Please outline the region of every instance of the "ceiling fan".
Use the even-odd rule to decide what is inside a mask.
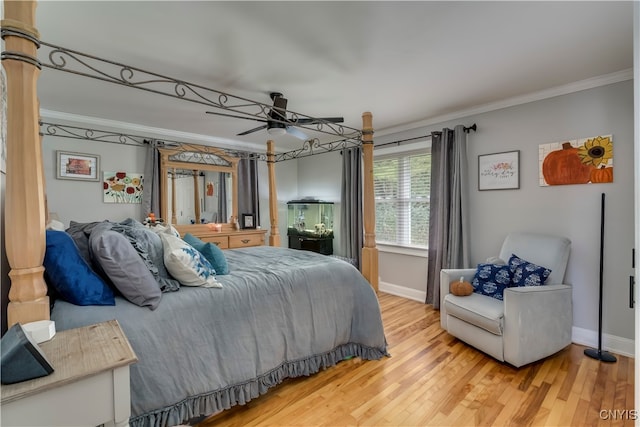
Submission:
[[[294,126],[297,125],[305,125],[318,124],[327,122],[334,123],[342,123],[345,119],[341,117],[309,118],[286,118],[287,99],[283,97],[282,93],[276,92],[271,92],[270,96],[273,102],[273,106],[267,115],[268,119],[241,116],[211,111],[207,111],[208,114],[212,114],[264,122],[265,124],[237,134],[239,136],[246,135],[267,128],[267,132],[272,135],[283,135],[287,133],[300,139],[307,140],[308,136]],[[289,122],[290,124],[282,122]]]

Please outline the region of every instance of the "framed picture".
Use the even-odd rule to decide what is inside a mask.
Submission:
[[[488,190],[519,189],[519,150],[506,152],[487,154],[478,156],[478,191]]]
[[[242,222],[241,224],[243,229],[255,229],[256,227],[255,218],[257,217],[253,214],[242,214]]]
[[[57,151],[57,178],[62,179],[96,181],[100,180],[99,174],[100,160],[100,155],[95,155],[61,151]]]

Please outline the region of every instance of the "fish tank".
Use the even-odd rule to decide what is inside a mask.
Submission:
[[[333,213],[334,203],[313,199],[290,200],[287,204],[288,213],[287,218],[288,230],[287,234],[290,236],[295,236],[317,238],[326,238],[333,239],[333,223],[334,225]]]

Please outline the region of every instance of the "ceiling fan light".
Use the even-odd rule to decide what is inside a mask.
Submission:
[[[281,135],[279,136],[286,134],[286,128],[282,127],[270,127],[272,128],[268,128],[267,131],[270,135]]]

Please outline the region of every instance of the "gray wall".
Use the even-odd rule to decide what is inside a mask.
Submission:
[[[68,227],[70,221],[87,222],[105,220],[120,221],[130,217],[141,221],[148,213],[142,213],[142,204],[127,204],[103,203],[102,171],[121,171],[144,174],[145,152],[144,147],[96,142],[49,136],[44,136],[43,141],[43,154],[47,201],[49,212],[56,212],[63,223]],[[56,178],[57,150],[100,155],[100,181],[75,181]]]
[[[634,340],[634,313],[628,306],[628,276],[634,273],[631,267],[631,249],[634,243],[633,118],[633,81],[627,81],[464,118],[423,128],[427,132],[460,124],[478,123],[478,132],[469,134],[468,147],[470,180],[471,228],[471,258],[474,265],[497,253],[506,234],[511,231],[524,230],[566,235],[572,240],[572,250],[565,281],[573,284],[574,326],[591,331],[598,330],[598,277],[600,230],[600,194],[606,192],[606,204],[603,333]],[[614,144],[614,183],[541,187],[538,183],[538,144],[593,136],[612,133]],[[520,149],[520,190],[477,191],[477,155]],[[380,254],[380,280],[425,292],[425,279],[410,276],[427,264],[425,259],[406,256],[406,262],[415,266],[398,268],[397,254]]]
[[[574,242],[565,281],[574,285],[574,327],[590,331],[597,331],[600,194],[606,192],[607,202],[604,278],[605,287],[604,310],[604,333],[630,340],[634,338],[633,311],[628,308],[628,278],[631,273],[630,252],[633,245],[633,190],[633,105],[632,82],[627,81],[490,112],[406,132],[401,135],[422,134],[460,123],[467,125],[476,122],[479,130],[469,135],[469,158],[472,243],[471,252],[473,265],[498,252],[501,243],[508,231],[525,230],[564,234]],[[88,221],[103,219],[121,220],[129,216],[141,218],[140,205],[112,205],[103,203],[99,183],[77,182],[55,179],[55,149],[101,154],[102,170],[119,169],[135,172],[144,170],[144,150],[136,147],[92,143],[61,138],[46,137],[43,146],[49,206],[67,225],[69,220]],[[541,188],[538,184],[538,144],[610,133],[614,137],[615,183],[609,184],[573,185]],[[282,246],[286,246],[286,201],[299,197],[312,196],[339,203],[342,163],[337,152],[303,159],[276,163],[279,225]],[[477,191],[477,155],[511,150],[520,150],[521,181],[519,190]],[[426,290],[426,258],[382,252],[380,256],[380,281],[420,294]],[[269,229],[267,166],[261,161],[259,168],[261,227]],[[394,135],[387,135],[377,141],[393,139]],[[339,220],[339,204],[335,215]]]
[[[604,276],[605,293],[603,315],[603,332],[630,339],[634,338],[633,310],[628,308],[628,289],[633,243],[634,215],[633,146],[633,94],[631,81],[611,85],[511,108],[504,111],[484,114],[472,119],[478,123],[479,133],[470,137],[470,170],[475,184],[477,172],[476,155],[495,151],[521,149],[521,190],[484,192],[472,191],[471,196],[472,212],[491,212],[491,215],[471,216],[473,262],[480,262],[487,256],[497,253],[504,232],[521,229],[567,235],[572,241],[572,250],[565,281],[573,284],[574,326],[597,331],[598,286],[600,231],[600,193],[606,193],[606,206]],[[614,183],[544,187],[538,186],[538,144],[610,133],[614,137]],[[501,206],[509,209],[495,209]],[[487,252],[487,247],[495,250]]]

